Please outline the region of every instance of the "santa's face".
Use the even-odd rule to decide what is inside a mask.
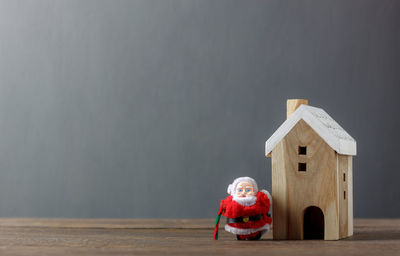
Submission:
[[[236,190],[235,193],[236,197],[246,197],[253,196],[255,195],[253,186],[251,183],[247,182],[241,182],[236,186]]]

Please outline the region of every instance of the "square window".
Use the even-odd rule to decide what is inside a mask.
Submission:
[[[298,171],[300,171],[305,172],[306,170],[306,163],[298,163]]]
[[[307,147],[305,146],[299,146],[298,149],[298,154],[301,155],[306,155],[307,153]]]

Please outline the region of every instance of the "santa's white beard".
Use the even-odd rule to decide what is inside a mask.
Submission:
[[[257,197],[255,196],[251,196],[243,197],[233,196],[233,200],[241,205],[246,206],[250,206],[255,204],[257,200]]]

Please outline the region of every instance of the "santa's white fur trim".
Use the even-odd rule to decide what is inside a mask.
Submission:
[[[267,224],[262,227],[255,229],[250,228],[248,229],[237,228],[230,226],[227,223],[225,226],[225,230],[234,234],[241,235],[247,235],[260,231],[269,231],[270,227],[270,224]]]
[[[238,197],[234,195],[233,198],[234,201],[241,205],[246,206],[250,206],[255,204],[257,200],[257,197],[255,196],[239,197]]]
[[[236,186],[241,182],[248,182],[252,184],[253,185],[254,193],[256,194],[258,191],[258,187],[256,182],[253,178],[247,177],[239,177],[233,181],[233,183],[228,186],[227,193],[233,196],[235,194]]]

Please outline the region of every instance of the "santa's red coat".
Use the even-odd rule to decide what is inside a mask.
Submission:
[[[267,216],[267,214],[270,208],[271,204],[270,200],[264,192],[259,191],[256,195],[257,199],[253,205],[247,206],[242,205],[233,200],[233,196],[229,196],[225,199],[221,201],[219,213],[228,218],[248,217],[253,216],[262,215],[261,219],[256,221],[252,221],[236,223],[230,223],[226,224],[225,229],[230,232],[235,234],[244,235],[255,233],[255,232],[268,230],[270,225],[272,221],[272,218]]]

